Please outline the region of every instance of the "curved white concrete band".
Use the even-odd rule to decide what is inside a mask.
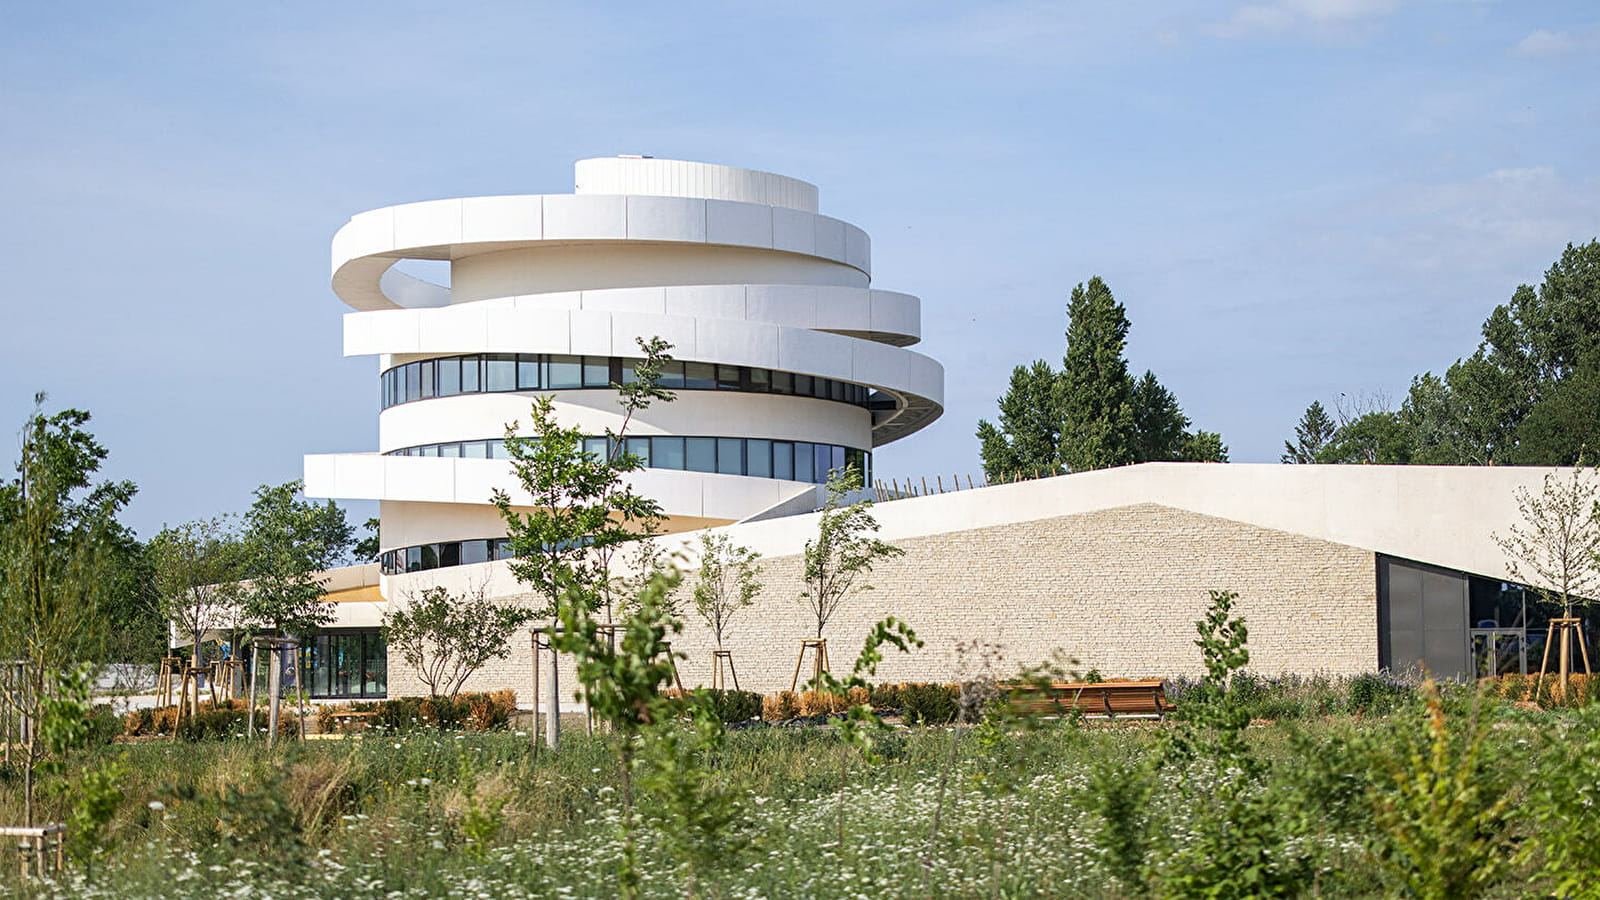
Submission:
[[[507,489],[513,506],[532,506],[532,498],[520,489],[508,490],[517,484],[510,460],[456,459],[382,456],[371,454],[317,454],[304,457],[305,491],[307,496],[455,504],[489,504],[495,488]],[[816,493],[817,485],[769,478],[662,469],[646,469],[630,473],[625,479],[638,493],[655,499],[669,515],[736,520],[806,492]]]
[[[555,242],[645,242],[712,245],[778,251],[816,258],[853,268],[870,278],[870,239],[864,230],[837,219],[787,207],[702,198],[610,195],[521,195],[438,200],[387,207],[356,215],[334,235],[332,246],[332,288],[345,303],[359,310],[395,309],[423,299],[419,293],[386,294],[383,275],[400,259],[458,260],[476,255]]]
[[[898,407],[874,426],[874,447],[916,431],[941,412],[943,400],[943,368],[937,361],[907,349],[808,329],[737,320],[586,310],[556,310],[480,302],[436,309],[379,311],[346,315],[345,355],[449,355],[484,352],[506,352],[638,356],[637,336],[659,336],[673,345],[672,355],[677,359],[766,368],[824,377],[864,385],[896,395]]]

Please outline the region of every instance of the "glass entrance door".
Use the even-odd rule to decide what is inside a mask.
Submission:
[[[1498,628],[1494,629],[1471,629],[1470,636],[1475,678],[1489,678],[1509,674],[1527,674],[1527,642],[1524,630],[1519,628]]]

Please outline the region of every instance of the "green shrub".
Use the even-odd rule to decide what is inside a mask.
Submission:
[[[1364,673],[1349,680],[1345,686],[1349,710],[1366,715],[1382,715],[1391,711],[1413,696],[1413,690],[1410,685],[1392,677],[1375,673]]]
[[[754,692],[738,690],[709,690],[705,692],[710,698],[713,710],[719,719],[725,723],[742,722],[762,717],[763,695]]]
[[[908,725],[943,725],[954,721],[959,709],[960,685],[938,684],[921,684],[907,683],[899,686],[902,703],[902,721]]]
[[[880,684],[872,687],[870,693],[870,704],[875,709],[901,709],[904,704],[899,684]]]

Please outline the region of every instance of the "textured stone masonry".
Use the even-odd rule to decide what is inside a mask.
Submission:
[[[979,654],[957,652],[961,644],[999,645],[1004,659],[993,668],[1001,675],[1063,655],[1110,678],[1201,673],[1194,623],[1208,606],[1208,589],[1230,589],[1241,595],[1235,610],[1247,620],[1253,672],[1353,674],[1377,668],[1375,558],[1369,551],[1154,504],[1141,504],[1088,513],[896,541],[906,555],[880,563],[863,581],[876,586],[846,601],[826,630],[833,669],[847,672],[872,624],[890,614],[909,623],[927,645],[909,656],[891,652],[878,672],[879,681],[949,681],[976,674]],[[801,600],[801,556],[762,559],[763,594],[731,621],[726,637],[743,689],[771,692],[789,688],[801,640],[814,634],[815,624]],[[709,682],[712,644],[708,630],[692,611],[692,571],[677,593],[687,624],[673,645],[688,656],[679,666],[686,687]],[[529,639],[525,632],[513,637],[513,654],[474,675],[467,690],[515,689],[523,706],[532,702]],[[419,694],[422,688],[398,656],[390,656],[389,695]],[[569,665],[561,673],[564,700],[575,685]]]

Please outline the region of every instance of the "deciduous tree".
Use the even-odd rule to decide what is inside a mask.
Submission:
[[[855,595],[873,587],[860,579],[870,573],[877,561],[903,555],[904,551],[873,536],[881,527],[871,513],[871,501],[864,499],[848,502],[848,498],[861,489],[860,473],[852,467],[832,472],[826,486],[826,500],[819,519],[817,537],[806,542],[803,553],[805,589],[800,598],[812,614],[817,626],[817,637],[822,637],[827,624],[842,605]]]
[[[759,581],[761,568],[758,561],[760,554],[746,547],[735,545],[728,535],[704,533],[701,537],[701,550],[698,576],[693,594],[696,610],[713,634],[718,649],[722,648],[724,635],[730,619],[741,610],[753,604],[763,587]]]
[[[430,696],[455,698],[469,677],[492,660],[508,657],[510,636],[533,618],[533,612],[525,607],[497,602],[489,598],[485,583],[455,595],[442,586],[432,586],[394,606],[384,617],[383,633],[389,650],[397,652],[430,690]]]
[[[137,490],[131,482],[94,479],[108,452],[84,428],[91,416],[75,408],[48,415],[43,410],[45,395],[39,394],[34,413],[22,427],[16,477],[0,485],[0,649],[4,659],[23,661],[20,679],[0,699],[13,714],[27,717],[37,725],[19,750],[24,778],[25,819],[34,824],[34,771],[48,750],[50,710],[71,708],[76,700],[61,693],[63,685],[88,684],[79,666],[102,659],[109,623],[105,608],[114,582],[117,543],[124,532],[116,517]]]

